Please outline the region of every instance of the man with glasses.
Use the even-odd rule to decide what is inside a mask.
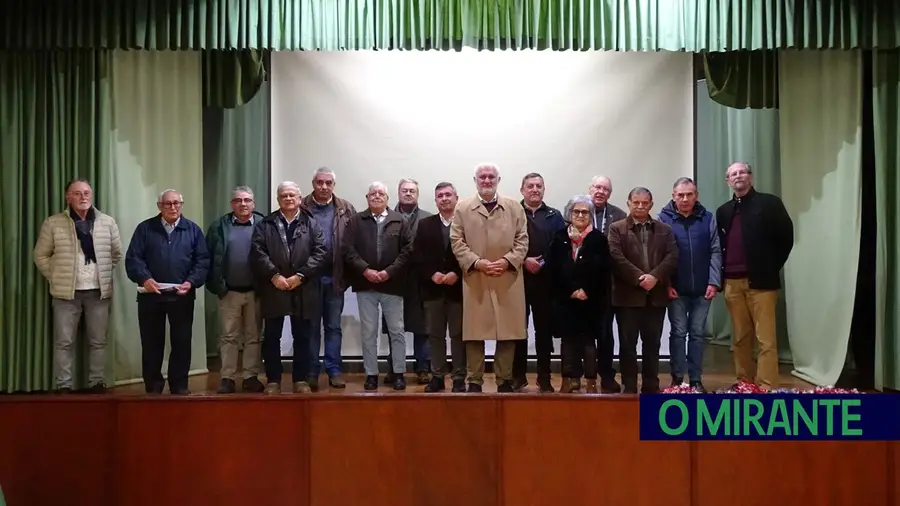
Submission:
[[[677,271],[668,290],[670,301],[668,308],[670,327],[671,376],[673,386],[682,384],[687,373],[690,386],[702,393],[706,392],[701,379],[704,349],[706,342],[706,322],[711,303],[721,288],[721,252],[717,223],[713,215],[699,202],[696,185],[691,178],[681,177],[673,185],[672,200],[660,211],[659,220],[671,226],[679,250]]]
[[[616,380],[616,371],[613,366],[615,339],[613,331],[613,311],[611,305],[603,308],[604,317],[599,320],[599,328],[597,334],[597,352],[598,372],[601,382],[600,389],[602,393],[620,393],[622,387]],[[611,224],[626,218],[626,212],[609,202],[613,189],[610,178],[599,175],[592,178],[589,191],[594,207],[593,228],[608,236]],[[611,299],[611,294],[606,294],[604,300],[607,305]],[[608,286],[613,286],[611,281]]]
[[[777,344],[775,316],[780,280],[780,272],[787,260],[793,247],[793,224],[781,199],[774,195],[754,190],[751,165],[738,161],[726,169],[726,181],[733,190],[733,198],[718,208],[716,216],[723,253],[724,296],[733,324],[733,352],[737,379],[747,381],[754,381],[763,389],[775,389],[779,382]],[[753,374],[753,336],[759,344],[756,370]]]
[[[232,191],[231,212],[224,215],[209,227],[206,238],[211,259],[206,288],[219,299],[218,306],[222,329],[219,344],[221,364],[219,394],[234,393],[236,389],[235,380],[239,352],[238,337],[242,338],[244,346],[243,355],[243,376],[242,391],[260,393],[265,388],[258,378],[261,363],[260,350],[261,319],[251,271],[248,266],[254,225],[264,218],[262,214],[255,211],[254,195],[251,189],[245,186],[238,186]]]
[[[189,395],[188,379],[191,357],[192,330],[196,292],[206,281],[210,265],[210,260],[203,232],[199,226],[182,215],[183,197],[177,190],[167,189],[160,194],[157,204],[160,213],[140,223],[135,230],[126,254],[125,264],[128,277],[138,285],[138,319],[142,348],[142,372],[146,393],[161,394],[166,381],[161,372],[165,347],[166,324],[168,318],[171,350],[168,365],[168,379],[170,394]]]
[[[119,231],[115,220],[94,207],[92,189],[87,181],[79,179],[71,182],[66,188],[67,209],[47,218],[42,225],[33,254],[35,264],[49,283],[52,300],[54,340],[53,366],[56,388],[61,393],[71,393],[73,389],[72,371],[79,325],[83,317],[90,351],[89,360],[89,392],[102,393],[106,391],[105,380],[107,329],[110,304],[113,288],[113,271],[122,259]]]

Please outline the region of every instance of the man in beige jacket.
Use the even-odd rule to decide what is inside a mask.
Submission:
[[[517,201],[497,194],[500,177],[498,168],[492,165],[480,165],[476,170],[474,179],[478,190],[477,196],[459,200],[450,229],[451,248],[460,265],[463,276],[463,340],[466,344],[467,366],[469,374],[468,392],[482,392],[485,351],[484,341],[496,341],[494,368],[498,392],[513,392],[512,373],[516,342],[527,338],[524,282],[522,267],[528,248],[527,218],[523,206]]]
[[[89,391],[97,393],[105,392],[105,372],[108,316],[113,289],[113,270],[120,262],[122,254],[118,228],[114,219],[93,207],[93,190],[87,181],[79,179],[71,182],[66,189],[67,210],[44,219],[33,253],[35,264],[49,283],[52,300],[54,335],[54,355],[53,366],[56,388],[61,393],[71,393],[73,388],[72,367],[74,359],[75,342],[82,314],[85,320],[86,336],[89,343]]]

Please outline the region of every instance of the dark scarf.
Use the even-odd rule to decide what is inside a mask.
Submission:
[[[85,263],[89,264],[97,261],[94,246],[92,234],[93,226],[95,218],[94,208],[89,209],[84,220],[70,207],[69,214],[75,225],[76,234],[85,257]]]

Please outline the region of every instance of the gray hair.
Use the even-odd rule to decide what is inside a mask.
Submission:
[[[454,193],[458,193],[453,183],[446,181],[442,181],[437,184],[434,189],[435,192],[443,188],[447,188],[448,187],[454,191]]]
[[[630,201],[633,195],[648,195],[652,202],[653,196],[651,191],[645,187],[635,187],[628,193],[627,200]]]
[[[696,184],[692,178],[686,177],[681,177],[677,179],[673,185],[673,190],[677,188],[679,186],[685,184],[689,184],[695,187],[696,190]]]
[[[597,184],[602,180],[604,180],[609,183],[609,186],[612,187],[612,183],[610,178],[606,176],[602,175],[597,175],[592,177],[591,181],[591,185],[593,185]]]
[[[738,161],[730,164],[726,169],[726,175],[728,175],[730,169],[737,166],[744,167],[747,173],[752,174],[752,169],[751,164],[747,162]]]
[[[407,183],[414,184],[418,189],[419,185],[419,184],[417,180],[410,178],[401,178],[398,184],[398,191],[403,184]]]
[[[241,185],[235,187],[232,191],[232,198],[233,198],[239,193],[248,193],[252,199],[254,197],[254,193],[253,193],[252,189],[247,186]]]
[[[316,176],[321,174],[326,175],[330,175],[333,181],[336,183],[336,176],[333,170],[326,166],[317,168],[313,175],[313,180],[315,180]]]
[[[168,193],[174,193],[178,195],[179,201],[183,202],[184,200],[183,195],[177,190],[169,188],[162,191],[159,195],[157,201],[157,203],[161,203],[164,195]]]
[[[577,204],[583,204],[587,206],[589,212],[589,216],[593,216],[595,212],[595,208],[592,198],[586,195],[576,195],[570,199],[564,207],[563,216],[567,222],[571,222],[572,211]]]
[[[276,191],[276,195],[280,195],[283,190],[290,189],[296,189],[297,193],[301,193],[300,186],[296,183],[292,181],[283,181],[277,186]]]
[[[478,171],[484,169],[490,169],[499,177],[500,173],[499,168],[496,164],[490,163],[480,163],[475,167],[474,175],[477,176]]]
[[[379,181],[375,181],[369,185],[367,192],[367,194],[369,194],[376,189],[382,189],[385,193],[385,194],[389,195],[388,189],[387,188],[384,184]]]

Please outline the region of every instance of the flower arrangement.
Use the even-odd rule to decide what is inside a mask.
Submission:
[[[753,383],[742,381],[739,382],[727,388],[717,390],[711,393],[722,394],[857,394],[862,393],[855,389],[845,389],[832,386],[817,387],[812,389],[783,388],[772,390],[766,390],[761,388]],[[687,384],[680,384],[682,385],[673,386],[662,389],[662,393],[667,394],[700,394],[701,392]]]

